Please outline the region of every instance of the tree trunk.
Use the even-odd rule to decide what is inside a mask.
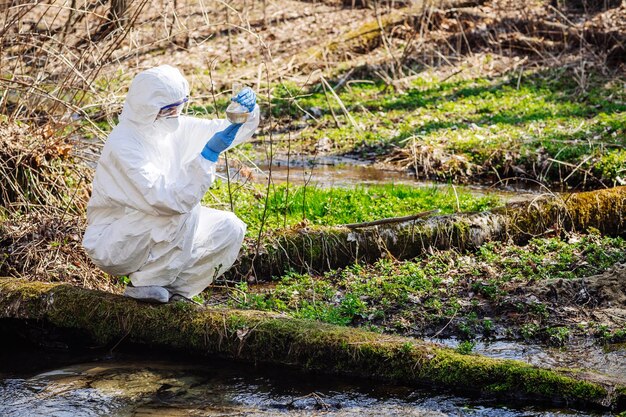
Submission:
[[[615,409],[626,405],[626,387],[606,377],[574,371],[542,369],[519,361],[494,359],[475,355],[462,355],[451,349],[414,339],[376,333],[262,312],[230,309],[197,309],[187,304],[179,303],[154,306],[112,294],[84,289],[64,284],[47,284],[8,278],[0,280],[0,320],[16,321],[36,333],[37,329],[59,329],[70,330],[65,334],[81,334],[81,341],[90,340],[101,345],[132,343],[157,348],[232,359],[254,363],[260,362],[295,367],[299,369],[324,373],[360,377],[405,384],[446,388],[461,393],[474,393],[511,398],[526,398],[538,401],[577,404],[582,407],[611,407]]]
[[[461,250],[475,250],[487,241],[497,241],[510,240],[517,244],[525,244],[533,237],[558,234],[571,231],[585,232],[591,227],[605,234],[614,236],[626,233],[626,186],[609,189],[559,196],[547,196],[527,202],[510,204],[484,213],[460,213],[354,229],[342,226],[311,228],[302,228],[276,232],[264,238],[256,257],[256,246],[250,241],[245,246],[238,262],[227,274],[231,277],[247,277],[251,274],[264,280],[281,275],[290,268],[299,272],[319,273],[357,262],[370,263],[387,256],[402,259],[413,258],[433,248],[443,250],[453,248]]]

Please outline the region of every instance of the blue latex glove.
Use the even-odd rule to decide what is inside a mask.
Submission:
[[[242,124],[230,124],[227,128],[214,134],[206,144],[201,154],[206,159],[213,162],[217,162],[220,153],[227,149],[233,142],[238,131]]]
[[[245,87],[234,97],[230,100],[237,102],[247,108],[250,113],[254,109],[256,102],[256,94],[250,87]]]

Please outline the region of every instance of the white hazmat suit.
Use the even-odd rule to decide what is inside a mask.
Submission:
[[[213,134],[226,128],[230,123],[223,119],[209,120],[183,116],[169,119],[156,119],[160,109],[187,97],[189,93],[188,83],[177,69],[164,65],[141,72],[132,81],[118,124],[112,131],[102,151],[94,178],[92,195],[87,208],[88,225],[82,243],[94,263],[107,273],[114,275],[128,275],[134,287],[147,286],[165,287],[171,293],[190,298],[204,290],[214,279],[233,265],[241,246],[246,227],[233,213],[202,207],[200,201],[215,178],[215,164],[201,156],[201,151]],[[242,125],[230,147],[237,145],[251,137],[259,123],[259,109],[256,105],[248,121]]]

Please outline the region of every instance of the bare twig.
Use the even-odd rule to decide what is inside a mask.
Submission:
[[[356,130],[360,132],[361,130],[360,128],[347,109],[342,101],[329,84],[323,76],[319,76],[322,82],[333,96],[346,116],[349,120],[352,125],[355,129]]]
[[[415,214],[406,216],[381,219],[373,221],[360,223],[355,223],[339,225],[338,227],[345,227],[354,229],[359,228],[369,227],[379,225],[397,223],[408,221],[415,220],[439,213],[440,211],[439,209],[431,210]]]

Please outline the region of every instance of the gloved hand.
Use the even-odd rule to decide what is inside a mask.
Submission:
[[[250,87],[245,87],[234,97],[231,100],[240,104],[247,108],[250,113],[254,109],[256,102],[256,94]]]
[[[213,162],[217,162],[220,153],[227,149],[231,145],[235,138],[238,131],[243,124],[230,124],[227,128],[214,134],[206,144],[201,154],[206,159]]]

